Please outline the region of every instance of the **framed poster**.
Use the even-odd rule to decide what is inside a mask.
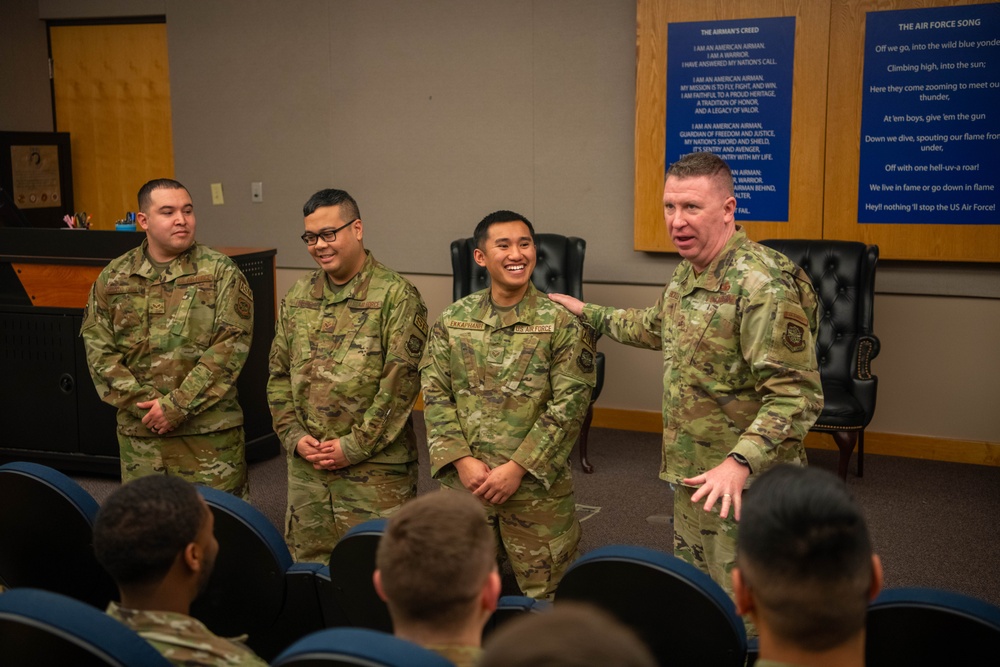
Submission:
[[[21,132],[0,132],[0,224],[6,226],[61,227],[66,226],[62,219],[64,215],[73,213],[73,192],[70,138],[68,133]]]

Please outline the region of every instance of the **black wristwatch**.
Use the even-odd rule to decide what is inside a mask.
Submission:
[[[735,453],[729,453],[728,457],[731,458],[739,464],[750,469],[750,465],[746,457],[741,454],[733,452]]]

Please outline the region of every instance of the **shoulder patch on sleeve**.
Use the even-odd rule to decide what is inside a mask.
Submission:
[[[241,295],[237,299],[235,307],[235,311],[241,319],[248,320],[252,318],[252,305],[250,300]]]
[[[414,315],[414,325],[426,338],[428,331],[428,326],[426,318],[419,314]]]

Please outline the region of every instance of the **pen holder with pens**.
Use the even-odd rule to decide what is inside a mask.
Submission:
[[[116,231],[136,231],[136,214],[133,212],[127,212],[125,218],[116,221],[115,227]]]

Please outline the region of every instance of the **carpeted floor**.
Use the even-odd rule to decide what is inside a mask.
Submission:
[[[848,478],[849,488],[864,508],[875,548],[883,560],[886,587],[922,586],[947,589],[970,595],[1000,606],[1000,521],[1000,467],[975,466],[882,456],[866,455],[864,479],[856,477],[854,465]],[[607,544],[624,543],[671,551],[672,494],[668,485],[659,480],[660,435],[594,428],[590,436],[590,458],[597,471],[590,475],[582,473],[574,451],[575,488],[583,525],[582,552]],[[285,508],[285,461],[281,456],[251,465],[251,502],[281,529]],[[107,478],[75,477],[100,503],[118,484]],[[808,450],[810,464],[836,472],[837,452],[824,450]],[[421,464],[420,493],[436,488],[423,457]],[[419,440],[424,440],[422,415],[415,413]]]

